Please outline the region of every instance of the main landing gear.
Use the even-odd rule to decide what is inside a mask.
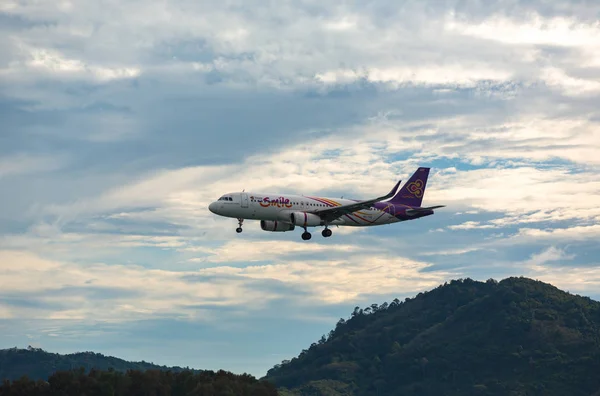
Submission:
[[[306,240],[310,240],[312,236],[311,233],[308,232],[306,228],[304,228],[304,232],[302,234],[302,239],[306,241]]]
[[[306,228],[305,229],[305,230],[302,234],[302,239],[306,241],[311,239],[311,233],[308,232]],[[327,228],[325,228],[322,232],[322,236],[326,238],[330,237],[332,234],[332,233],[331,229]]]
[[[236,230],[237,233],[241,233],[243,231],[242,228],[243,223],[244,219],[242,218],[238,218],[238,228]]]

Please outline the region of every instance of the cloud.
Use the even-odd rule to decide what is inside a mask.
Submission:
[[[539,253],[533,255],[523,263],[527,270],[528,276],[550,283],[564,290],[581,293],[588,293],[596,289],[600,284],[600,268],[598,265],[590,266],[582,266],[575,264],[566,264],[566,262],[571,262],[576,258],[576,254],[567,254],[564,249],[551,246]]]
[[[49,172],[58,170],[62,168],[66,165],[64,159],[58,156],[46,155],[36,155],[28,153],[16,153],[0,159],[0,179],[10,176],[23,175],[40,172]]]
[[[477,86],[480,81],[493,81],[497,83],[501,83],[510,79],[511,75],[509,73],[495,70],[480,66],[478,71],[477,66],[468,68],[458,65],[451,65],[439,66],[433,65],[428,67],[412,68],[408,67],[404,68],[393,68],[381,69],[375,68],[369,69],[362,74],[351,70],[341,70],[327,71],[316,75],[317,80],[326,84],[346,84],[363,79],[370,82],[377,83],[392,83],[397,86],[403,84],[427,85],[436,87],[445,85],[462,88],[472,88]]]
[[[469,221],[464,223],[457,225],[448,226],[448,229],[457,230],[479,229],[486,228],[494,228],[494,226],[492,225],[481,225],[480,222],[473,221]]]
[[[131,266],[95,264],[84,267],[75,264],[57,263],[46,263],[26,272],[15,269],[33,267],[32,262],[41,260],[29,254],[2,251],[3,263],[7,274],[2,280],[2,293],[34,293],[47,302],[59,301],[67,307],[53,310],[19,308],[12,310],[13,317],[19,317],[79,320],[91,319],[100,321],[119,322],[154,316],[177,314],[187,316],[185,311],[177,311],[175,307],[193,304],[204,299],[217,302],[224,305],[256,299],[256,303],[268,300],[268,292],[246,289],[234,281],[227,285],[220,282],[208,282],[200,289],[187,283],[180,279],[181,274],[172,271],[147,269],[137,266]],[[103,299],[93,298],[87,293],[77,293],[65,296],[64,289],[76,287],[91,291],[97,288],[110,288],[120,292],[107,294]],[[200,320],[204,318],[201,310],[192,310],[186,313]],[[132,298],[128,291],[138,292],[138,298]],[[53,271],[45,271],[49,266]]]
[[[203,253],[207,255],[202,261],[213,263],[232,263],[241,262],[246,263],[270,261],[274,259],[285,260],[292,260],[296,257],[308,254],[312,255],[322,253],[327,253],[329,255],[344,252],[348,253],[355,252],[359,252],[363,254],[370,252],[377,252],[377,249],[366,249],[346,244],[327,245],[319,244],[307,244],[299,242],[282,241],[276,242],[277,250],[266,257],[264,253],[274,246],[273,241],[264,240],[262,241],[230,241],[214,249],[198,246],[186,248],[182,250],[198,253]]]
[[[456,31],[462,34],[518,46],[537,45],[547,45],[569,47],[597,47],[600,39],[597,21],[589,23],[583,22],[579,18],[559,16],[548,18],[536,13],[528,15],[520,21],[506,16],[494,16],[479,23],[466,23],[456,19],[450,20],[446,25],[446,29]]]
[[[434,7],[438,12],[430,13],[425,4],[413,4],[399,9],[367,5],[328,7],[300,0],[267,12],[263,3],[253,7],[229,6],[215,2],[196,4],[177,2],[166,5],[153,2],[128,1],[108,4],[101,8],[89,5],[78,8],[52,9],[46,6],[17,2],[5,7],[4,13],[33,23],[29,29],[21,29],[19,39],[12,38],[13,46],[21,48],[19,61],[14,61],[10,72],[42,75],[38,66],[55,71],[83,72],[98,82],[124,77],[149,76],[177,71],[180,75],[204,77],[213,82],[234,88],[257,84],[264,87],[282,89],[319,86],[333,81],[347,83],[363,78],[373,82],[445,85],[451,87],[477,85],[491,81],[501,83],[520,77],[536,81],[535,67],[543,53],[520,48],[513,39],[528,40],[529,44],[585,45],[594,49],[594,26],[573,27],[566,18],[537,15],[531,22],[523,24],[487,13],[485,22],[472,21],[461,12],[445,7]],[[501,41],[501,48],[526,56],[510,62],[498,54],[490,40]],[[67,40],[69,53],[61,54],[51,45],[58,40]],[[278,29],[278,40],[272,41],[272,29]],[[501,29],[505,35],[489,34],[495,29]],[[405,20],[403,24],[392,23],[389,18]],[[474,52],[464,49],[464,43],[469,43]],[[543,24],[551,24],[549,29],[542,29]],[[419,41],[419,48],[410,44]]]
[[[132,356],[156,347],[156,340],[176,328],[181,335],[207,336],[219,325],[231,339],[250,345],[248,327],[264,335],[260,349],[282,334],[268,330],[289,324],[286,333],[303,342],[318,337],[355,304],[428,289],[452,277],[530,274],[571,286],[586,276],[585,290],[593,293],[596,276],[592,241],[597,239],[600,150],[598,103],[598,6],[536,1],[395,4],[388,2],[329,5],[308,0],[296,0],[272,7],[264,2],[210,2],[131,0],[101,4],[6,1],[0,5],[0,183],[0,223],[1,260],[7,275],[0,280],[0,317],[10,318],[12,329],[26,329],[31,334],[52,334],[56,346],[74,346],[80,333],[94,346],[126,345]],[[298,233],[267,233],[248,220],[242,235],[234,233],[235,221],[212,216],[206,206],[223,193],[243,190],[367,198],[387,192],[400,179],[405,181],[418,166],[432,167],[424,205],[448,205],[428,218],[385,227],[335,229],[333,238],[300,242]],[[284,339],[285,353],[306,346]],[[90,333],[86,323],[96,323],[103,333]],[[271,363],[257,351],[263,372]],[[176,345],[171,348],[181,357],[187,346]],[[255,318],[278,320],[267,325],[251,321]],[[138,344],[134,335],[143,333],[150,338]],[[559,268],[570,273],[561,283]]]
[[[137,68],[113,68],[90,65],[76,59],[68,59],[58,51],[45,49],[36,49],[31,48],[26,49],[29,53],[30,60],[25,65],[37,72],[43,76],[48,77],[52,74],[58,74],[60,79],[78,79],[88,77],[96,80],[100,82],[110,81],[115,79],[134,78],[140,75],[140,70]],[[12,74],[17,71],[13,69],[9,69],[6,74]]]
[[[576,256],[566,254],[565,251],[552,246],[546,250],[538,254],[532,255],[530,259],[524,264],[537,270],[538,269],[543,268],[543,265],[549,262],[564,261],[571,260]]]
[[[487,262],[475,264],[469,268],[463,266],[463,270],[468,271],[474,279],[484,280],[492,277],[496,279],[503,279],[510,276],[523,276],[549,283],[561,289],[598,299],[597,290],[600,283],[600,263],[596,260],[586,263],[582,262],[581,257],[588,250],[581,246],[570,246],[560,247],[561,241],[538,241],[537,247],[524,250],[532,253],[527,256],[522,252],[518,257],[523,259],[516,258],[512,260],[503,260],[500,254],[489,255],[489,250],[485,252],[491,259]],[[478,260],[477,256],[471,260]]]
[[[50,261],[24,251],[0,251],[3,275],[1,285],[4,317],[11,318],[89,320],[108,322],[119,322],[174,315],[184,318],[202,320],[215,320],[214,316],[221,307],[234,306],[241,308],[249,304],[259,310],[272,300],[293,298],[295,289],[305,295],[304,304],[337,304],[354,300],[364,294],[389,293],[402,288],[419,289],[433,287],[445,277],[446,273],[426,271],[428,264],[385,254],[374,255],[367,251],[346,256],[347,249],[329,249],[329,260],[298,260],[299,253],[324,251],[325,246],[290,243],[287,250],[279,250],[267,257],[259,258],[264,264],[254,266],[236,267],[222,264],[225,259],[232,264],[242,258],[227,256],[228,250],[222,249],[225,255],[209,261],[223,265],[204,269],[181,271],[150,269],[135,265],[110,265],[95,263],[83,266],[74,263]],[[26,306],[16,302],[20,298],[29,298],[32,304]]]
[[[517,223],[574,220],[594,220],[600,213],[593,202],[600,186],[593,173],[589,172],[572,173],[563,167],[543,169],[532,166],[478,169],[446,176],[440,175],[442,186],[434,194],[437,201],[443,200],[447,202],[469,202],[470,206],[482,211],[506,213],[508,217],[489,221],[495,226],[513,225]],[[459,227],[463,228],[467,225],[474,227],[480,225],[473,223],[468,223]]]
[[[580,266],[572,265],[574,266],[550,267],[546,267],[542,266],[529,273],[530,277],[544,281],[569,292],[587,296],[596,291],[600,285],[600,272],[597,267]]]
[[[600,225],[594,224],[595,225],[583,226],[576,226],[565,228],[552,228],[544,229],[526,228],[520,229],[517,237],[527,237],[539,239],[567,239],[578,240],[593,239],[597,238],[600,233]]]

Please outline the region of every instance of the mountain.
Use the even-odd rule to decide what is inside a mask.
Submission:
[[[565,292],[551,285],[530,279],[512,277],[498,282],[492,279],[482,282],[469,279],[454,280],[413,298],[364,308],[356,307],[348,320],[340,319],[335,329],[292,359],[272,368],[264,378],[278,386],[282,395],[505,395],[511,396],[526,395],[600,395],[600,302]]]
[[[169,370],[173,372],[180,372],[185,369],[178,367],[161,366],[145,362],[129,362],[121,359],[92,352],[85,352],[63,355],[47,352],[41,349],[30,347],[26,349],[13,348],[0,350],[0,381],[5,379],[13,380],[25,375],[34,380],[45,380],[56,371],[60,371],[83,368],[88,371],[93,368],[97,370],[106,370],[111,369],[122,372],[129,370]]]

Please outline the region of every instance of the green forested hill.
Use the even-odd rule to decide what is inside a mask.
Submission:
[[[600,395],[600,303],[587,298],[570,294],[548,284],[524,278],[509,278],[500,282],[490,281],[456,280],[410,299],[355,309],[349,320],[340,319],[335,329],[297,357],[271,369],[265,378],[284,390],[281,394],[317,395]]]
[[[174,396],[277,396],[278,392],[273,384],[265,381],[260,381],[248,374],[235,374],[222,370],[217,371],[184,369],[177,367],[171,368],[144,362],[131,362],[90,352],[61,355],[33,348],[23,349],[12,348],[0,351],[0,396],[98,395],[127,396],[135,395]]]
[[[25,375],[34,380],[45,380],[56,371],[84,368],[86,372],[93,368],[97,370],[106,370],[110,369],[123,372],[127,370],[170,370],[174,372],[183,371],[181,367],[167,367],[145,362],[130,362],[122,359],[91,352],[83,352],[63,355],[47,352],[41,349],[30,347],[26,349],[13,348],[0,350],[0,382],[5,379],[13,380]]]

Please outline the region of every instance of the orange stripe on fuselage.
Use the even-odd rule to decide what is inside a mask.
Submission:
[[[337,202],[333,201],[329,199],[318,197],[306,197],[308,198],[333,206],[340,206],[342,205]]]

